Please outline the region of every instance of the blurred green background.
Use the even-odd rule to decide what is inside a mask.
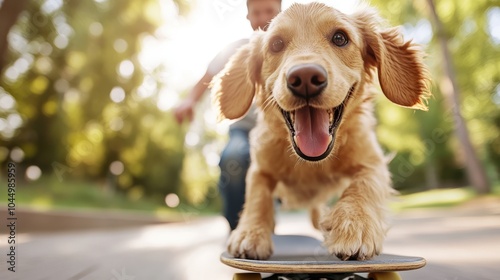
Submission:
[[[197,51],[206,57],[204,61],[193,60],[179,63],[174,45],[183,45],[175,31],[195,20],[200,13],[209,13],[219,25],[227,24],[231,18],[218,18],[213,8],[222,1],[166,0],[0,0],[0,157],[2,186],[6,181],[7,162],[16,162],[17,176],[17,198],[19,205],[32,205],[40,207],[115,208],[153,211],[211,213],[221,208],[216,185],[218,174],[218,157],[226,138],[224,126],[215,124],[215,116],[199,112],[210,111],[209,97],[201,105],[192,125],[178,126],[170,111],[201,75],[217,47],[225,42],[198,41]],[[425,46],[428,56],[426,60],[433,80],[432,89],[434,96],[429,102],[429,112],[423,112],[396,107],[381,96],[376,103],[379,139],[387,153],[393,156],[390,166],[396,188],[417,204],[440,205],[465,200],[480,194],[499,195],[500,151],[500,1],[492,0],[381,1],[373,0],[369,3],[376,7],[391,25],[402,25],[406,36]],[[197,69],[181,86],[172,84],[187,66]],[[228,11],[235,10],[235,16],[245,12],[244,0],[236,8],[224,2]],[[196,37],[211,36],[206,31],[185,35],[197,42]],[[224,36],[224,30],[212,30],[216,40]],[[428,196],[420,198],[413,193],[428,191]],[[1,192],[2,201],[6,201],[6,191]],[[212,46],[211,51],[204,48],[205,43]],[[283,0],[284,8],[292,2]],[[433,5],[437,16],[432,16]],[[188,52],[194,46],[185,46]],[[248,25],[243,17],[239,21]]]

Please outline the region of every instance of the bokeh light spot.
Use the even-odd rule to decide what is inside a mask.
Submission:
[[[3,93],[0,93],[0,109],[5,110],[10,110],[14,108],[15,104],[15,100],[11,95]]]
[[[180,200],[177,194],[171,193],[165,197],[165,202],[168,207],[173,208],[177,207],[180,203]]]
[[[120,161],[115,161],[111,163],[109,169],[112,174],[117,176],[122,174],[124,171],[124,164]]]
[[[133,75],[135,68],[133,63],[129,60],[124,60],[119,64],[118,71],[119,75],[123,77],[123,78],[129,78]]]
[[[118,87],[115,87],[111,90],[110,95],[111,100],[116,103],[120,103],[120,102],[124,101],[125,97],[125,92],[123,88],[116,86]]]
[[[124,122],[122,118],[118,117],[114,118],[110,121],[109,128],[114,131],[120,131],[124,126]]]
[[[69,40],[67,36],[60,34],[59,35],[58,34],[54,40],[54,44],[57,48],[61,49],[65,49],[68,45],[69,44]]]
[[[27,179],[31,181],[35,181],[39,179],[41,177],[42,173],[41,169],[37,166],[33,165],[31,166],[29,166],[26,170],[26,174],[25,174]]]
[[[121,53],[122,53],[126,51],[128,47],[128,43],[123,39],[116,39],[114,42],[113,46],[116,52]]]
[[[89,33],[94,36],[96,37],[101,35],[103,32],[103,27],[101,23],[97,22],[94,22],[89,25]]]
[[[16,147],[12,149],[10,153],[10,158],[15,162],[21,162],[24,158],[25,154],[23,150],[21,148],[17,147]]]
[[[16,113],[12,114],[10,114],[7,118],[7,122],[10,127],[14,129],[15,129],[19,128],[22,124],[23,123],[22,119],[20,115]]]

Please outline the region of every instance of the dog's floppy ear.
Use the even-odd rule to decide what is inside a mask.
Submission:
[[[228,119],[236,119],[245,115],[251,106],[256,89],[256,85],[261,83],[261,77],[262,57],[261,48],[262,32],[258,31],[252,37],[249,43],[241,47],[231,58],[224,68],[212,81],[212,91],[214,95],[214,102],[219,111],[219,119],[227,118]]]
[[[381,20],[374,10],[367,10],[354,14],[358,27],[361,32],[364,45],[363,48],[363,55],[365,63],[365,70],[370,74],[372,67],[377,67],[379,81],[383,92],[389,100],[399,105],[418,109],[427,110],[426,101],[430,96],[428,70],[423,62],[424,54],[418,47],[418,46],[410,41],[404,42],[401,34],[397,28],[393,28],[380,30]]]

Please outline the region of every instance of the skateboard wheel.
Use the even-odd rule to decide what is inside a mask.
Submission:
[[[237,273],[233,275],[233,280],[262,280],[261,275],[258,273]]]
[[[397,272],[374,272],[368,274],[368,279],[373,280],[403,280]]]

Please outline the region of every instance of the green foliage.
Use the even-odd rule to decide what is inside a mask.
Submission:
[[[21,205],[28,205],[42,209],[73,208],[119,209],[137,210],[160,213],[173,213],[161,201],[147,198],[133,199],[122,193],[115,193],[103,182],[68,179],[61,181],[55,176],[45,176],[36,181],[28,183],[18,184],[16,194],[16,201]]]
[[[429,55],[426,60],[431,72],[433,97],[429,102],[429,112],[418,112],[396,107],[388,102],[383,101],[378,104],[379,125],[378,132],[382,144],[389,151],[396,151],[397,155],[390,165],[396,187],[404,192],[426,188],[431,188],[466,184],[464,163],[467,159],[463,157],[453,131],[454,125],[450,106],[446,102],[438,86],[446,83],[441,70],[443,62],[440,53],[436,34],[432,34],[430,42],[424,42],[426,51]],[[440,0],[435,2],[439,16],[443,22],[446,35],[450,40],[450,46],[461,93],[461,110],[469,130],[472,141],[488,171],[491,178],[498,179],[500,160],[499,149],[500,127],[498,121],[500,113],[499,103],[493,102],[495,93],[500,84],[500,43],[487,31],[493,27],[488,26],[487,14],[495,7],[498,9],[500,2],[487,0],[467,1]],[[381,1],[375,0],[370,3],[376,6],[383,17],[387,19],[391,25],[403,25],[405,32],[420,31],[421,34],[413,33],[417,37],[422,38],[422,33],[433,31],[421,27],[430,26],[428,9],[426,0],[402,1]]]
[[[399,211],[418,208],[443,208],[457,206],[469,203],[471,204],[480,203],[487,201],[498,201],[500,198],[500,182],[496,182],[492,188],[492,193],[487,195],[478,195],[472,187],[458,188],[447,188],[431,190],[399,196],[397,201],[395,201],[391,204],[391,208]]]
[[[44,174],[54,174],[62,185],[75,188],[74,193],[83,200],[92,200],[101,195],[100,187],[90,184],[80,187],[72,178],[103,182],[111,192],[137,203],[151,196],[155,203],[162,203],[166,194],[175,193],[180,196],[181,207],[198,212],[218,206],[215,181],[218,171],[216,161],[223,144],[213,131],[205,128],[211,125],[199,114],[188,132],[200,138],[184,152],[185,130],[174,122],[170,113],[160,109],[157,103],[167,86],[161,76],[169,70],[167,65],[153,62],[156,54],[148,52],[146,60],[143,51],[146,40],[157,40],[156,29],[165,23],[157,0],[48,1],[29,1],[9,35],[10,48],[0,81],[0,96],[1,100],[15,99],[14,106],[0,106],[0,162],[5,165],[12,151],[19,147],[25,155],[19,164],[19,174],[30,165],[39,166]],[[457,147],[451,114],[438,86],[446,82],[440,70],[442,63],[435,34],[427,34],[430,39],[425,42],[433,84],[432,89],[434,96],[429,102],[429,112],[421,112],[398,107],[381,97],[376,105],[379,122],[377,129],[380,141],[388,153],[397,152],[390,165],[396,187],[404,193],[422,189],[465,184],[464,159]],[[436,5],[448,36],[461,92],[462,110],[475,145],[492,178],[498,178],[500,168],[500,42],[489,33],[488,14],[500,7],[500,2],[491,0],[436,0]],[[425,36],[426,27],[430,26],[426,1],[372,0],[371,4],[376,6],[391,25],[403,25],[406,31],[418,31]],[[187,14],[192,0],[175,0],[178,17]],[[34,196],[43,197],[43,186],[33,188]],[[76,201],[62,193],[57,199],[66,199],[76,205]],[[55,188],[47,188],[48,192],[59,193]],[[94,190],[80,192],[84,187]],[[210,104],[201,104],[206,110]]]
[[[179,192],[184,154],[183,149],[183,134],[169,113],[161,110],[157,105],[161,89],[169,86],[162,83],[161,76],[166,70],[161,64],[149,65],[139,58],[146,39],[155,40],[155,30],[163,23],[158,0],[129,0],[85,1],[60,1],[60,6],[54,1],[31,1],[11,31],[8,61],[0,83],[0,91],[15,98],[15,107],[7,111],[0,111],[0,117],[7,119],[10,114],[22,117],[22,125],[9,133],[6,129],[0,136],[0,146],[4,147],[2,162],[8,161],[7,152],[18,146],[24,153],[21,169],[31,165],[39,166],[44,174],[53,173],[69,183],[71,178],[84,178],[88,180],[107,180],[113,189],[133,199],[150,196],[161,202],[166,194]],[[178,1],[179,12],[187,13],[188,1]],[[124,167],[111,172],[110,167],[114,163],[122,163]]]

